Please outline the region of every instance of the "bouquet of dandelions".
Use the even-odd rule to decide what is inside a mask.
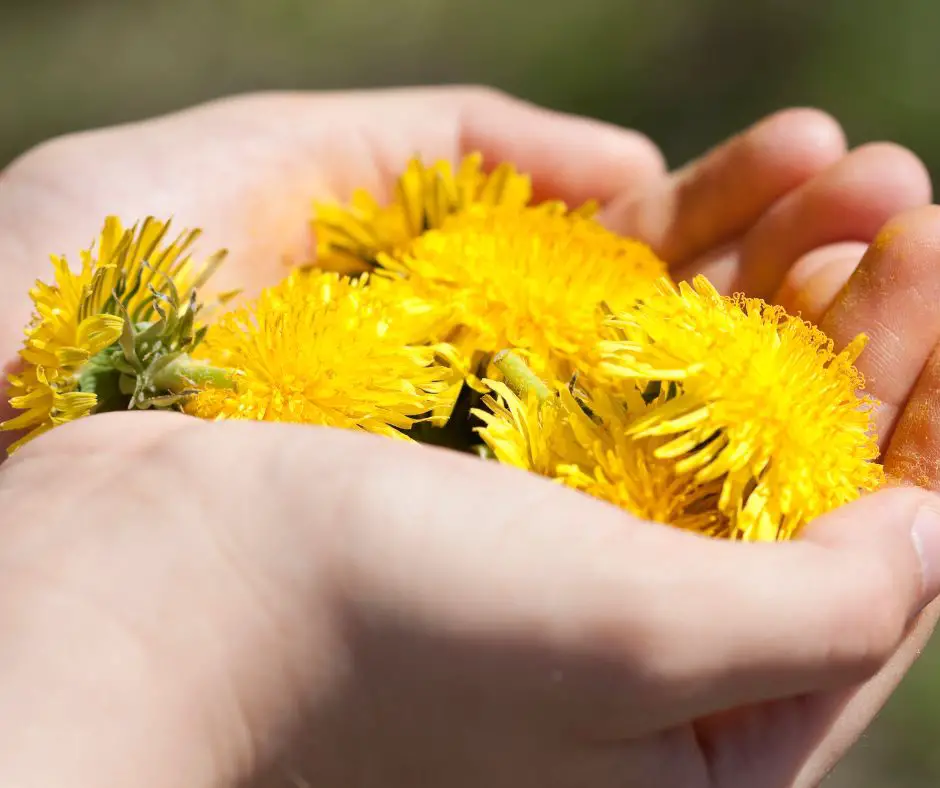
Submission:
[[[479,156],[469,156],[455,173],[448,163],[410,163],[387,206],[360,192],[349,207],[316,206],[312,225],[319,243],[316,262],[294,270],[251,302],[231,309],[225,293],[205,303],[203,292],[223,253],[197,263],[190,253],[197,232],[170,237],[167,224],[151,218],[128,230],[110,217],[93,248],[81,253],[80,271],[54,256],[55,283],[37,283],[19,369],[10,379],[10,404],[21,413],[1,426],[23,434],[11,451],[54,426],[89,415],[122,409],[172,408],[205,420],[245,419],[331,426],[444,446],[522,468],[622,507],[637,516],[721,538],[768,541],[790,539],[810,520],[884,483],[871,416],[873,404],[853,363],[865,344],[862,336],[839,354],[820,330],[757,299],[721,296],[703,277],[676,285],[648,246],[606,230],[594,217],[594,207],[533,202],[529,179],[504,163],[487,174]]]

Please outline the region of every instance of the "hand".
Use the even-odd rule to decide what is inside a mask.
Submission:
[[[479,149],[491,160],[510,159],[533,174],[539,194],[575,202],[598,196],[606,205],[605,220],[618,229],[643,235],[682,271],[702,270],[733,285],[752,282],[754,294],[770,294],[792,264],[791,285],[819,259],[843,254],[847,246],[816,248],[838,241],[868,242],[888,215],[930,199],[924,169],[911,154],[892,146],[869,146],[846,156],[841,132],[829,118],[807,110],[779,114],[675,175],[666,175],[657,151],[642,137],[588,121],[560,116],[481,90],[431,90],[345,96],[265,96],[233,100],[134,127],[95,132],[47,144],[11,167],[0,184],[0,252],[7,263],[1,340],[11,358],[29,311],[24,292],[35,277],[46,275],[45,256],[48,251],[75,252],[95,234],[105,213],[117,212],[130,222],[148,213],[175,215],[178,224],[205,226],[207,251],[223,243],[233,250],[223,283],[261,287],[281,275],[285,260],[306,258],[311,246],[305,227],[311,198],[344,197],[357,184],[380,190],[415,150],[430,159]],[[833,295],[823,287],[857,263],[857,255],[822,267],[812,283],[795,289],[804,300]],[[855,729],[840,740],[813,738],[816,754],[804,770],[805,776],[843,750]],[[103,426],[98,419],[75,428],[92,443]],[[804,741],[801,752],[782,759],[791,766],[813,748]],[[735,737],[719,728],[714,737],[736,747]],[[752,730],[752,725],[738,725],[736,736]],[[98,445],[123,446],[115,437]],[[887,519],[873,508],[872,520]]]
[[[882,402],[876,421],[887,475],[896,482],[918,485],[928,490],[940,490],[940,415],[936,393],[940,390],[940,240],[940,208],[933,206],[907,212],[889,222],[864,254],[853,245],[839,245],[813,253],[790,271],[781,290],[781,303],[792,311],[800,310],[808,320],[819,322],[840,347],[862,331],[869,336],[869,345],[857,363],[867,379],[867,390]],[[925,647],[940,617],[940,606],[933,604],[925,610],[901,647],[871,681],[832,696],[820,706],[820,730],[827,730],[809,763],[810,774],[825,769],[859,737]]]
[[[480,150],[489,162],[508,160],[532,174],[538,198],[560,198],[572,204],[598,198],[606,207],[605,219],[612,227],[647,239],[682,274],[705,271],[718,283],[768,297],[796,260],[821,246],[843,241],[867,244],[891,215],[930,202],[930,182],[923,166],[910,152],[890,144],[869,145],[846,154],[844,134],[832,118],[813,110],[789,110],[771,117],[675,173],[666,174],[661,153],[642,135],[597,122],[547,111],[483,88],[435,88],[339,94],[266,94],[224,100],[149,122],[73,135],[48,142],[13,164],[0,180],[0,258],[4,266],[0,347],[8,358],[16,351],[31,308],[25,294],[36,278],[49,275],[49,253],[75,254],[95,237],[106,214],[117,213],[128,224],[149,214],[205,229],[203,250],[227,247],[232,252],[217,281],[220,287],[257,289],[282,277],[289,263],[308,260],[314,248],[308,229],[313,200],[345,200],[356,186],[384,195],[409,158],[419,152],[428,161]]]
[[[800,542],[753,545],[718,541],[632,519],[618,509],[529,475],[453,453],[352,433],[283,425],[202,422],[175,414],[107,414],[67,425],[25,447],[0,470],[4,525],[0,549],[0,784],[27,788],[52,785],[104,788],[348,786],[358,788],[558,788],[815,786],[821,773],[806,761],[826,733],[832,699],[874,672],[897,647],[908,623],[940,588],[940,504],[925,492],[901,489],[880,493],[823,518]],[[912,539],[912,526],[924,547],[925,573]]]

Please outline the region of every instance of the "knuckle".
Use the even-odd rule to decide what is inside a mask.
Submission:
[[[927,252],[931,258],[935,255],[940,235],[940,206],[931,205],[922,207],[910,208],[901,212],[887,222],[872,243],[872,250],[884,256],[896,257],[902,262],[909,258],[920,259],[916,256],[909,253],[920,251]]]
[[[484,84],[467,84],[457,86],[453,89],[456,95],[468,103],[483,106],[492,106],[498,104],[503,104],[515,101],[515,99],[503,90]]]
[[[774,116],[777,120],[805,127],[813,127],[822,132],[827,132],[835,136],[841,137],[843,133],[842,127],[838,120],[830,113],[817,107],[791,107],[780,111]]]
[[[814,142],[819,146],[827,147],[831,146],[843,151],[846,146],[845,132],[837,119],[826,111],[811,107],[794,107],[779,111],[770,117],[765,127],[773,127],[801,141],[807,139]]]
[[[883,182],[882,193],[892,196],[897,203],[895,214],[905,208],[913,210],[931,202],[932,193],[932,182],[928,167],[916,153],[900,144],[892,142],[872,142],[862,146],[853,154],[855,158],[862,160],[871,171],[878,170],[878,180]]]
[[[591,587],[586,590],[586,597],[590,602],[591,614],[585,618],[579,640],[584,643],[588,652],[601,660],[611,658],[616,665],[638,664],[655,665],[669,653],[672,630],[668,619],[656,604],[640,605],[624,605],[621,600],[640,598],[649,594],[649,588],[643,588],[643,582],[631,576],[618,575],[613,568],[608,572],[599,570],[592,579]],[[608,550],[617,548],[608,544]],[[615,535],[610,542],[617,541]]]
[[[800,172],[814,173],[837,162],[844,156],[847,147],[845,134],[840,124],[827,113],[812,108],[790,108],[778,112],[766,118],[737,138],[741,149],[746,155],[763,157],[769,152],[776,157],[783,153],[799,152],[800,157],[782,156],[782,162],[799,161],[801,165]]]
[[[874,156],[883,157],[895,167],[900,166],[906,166],[920,170],[926,173],[926,166],[918,155],[910,149],[898,143],[889,141],[876,141],[863,144],[857,149],[857,153],[863,153],[868,156]]]

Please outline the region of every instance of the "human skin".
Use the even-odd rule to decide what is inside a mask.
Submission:
[[[928,491],[900,488],[877,493],[818,520],[798,542],[776,545],[726,544],[652,524],[538,478],[440,450],[331,430],[267,424],[209,424],[173,414],[103,415],[55,430],[25,447],[0,468],[0,576],[0,784],[15,786],[265,786],[561,788],[813,786],[861,733],[912,660],[933,625],[934,610],[920,611],[940,590],[940,504]],[[0,259],[4,262],[0,346],[12,362],[29,312],[27,287],[48,272],[45,255],[85,247],[109,212],[131,221],[151,213],[206,230],[202,250],[231,249],[219,286],[262,287],[311,252],[307,223],[311,199],[343,198],[357,185],[382,193],[411,154],[454,159],[474,149],[532,172],[539,196],[602,201],[607,224],[647,240],[683,275],[703,271],[722,286],[773,298],[821,323],[840,346],[864,330],[872,341],[859,363],[883,406],[877,414],[889,473],[935,488],[939,437],[932,399],[940,369],[932,350],[940,336],[940,220],[923,167],[909,151],[882,143],[847,152],[837,123],[810,109],[777,114],[678,172],[669,173],[652,143],[632,132],[537,109],[488,90],[460,88],[353,94],[251,96],[221,102],[162,119],[55,140],[26,155],[0,177]]]

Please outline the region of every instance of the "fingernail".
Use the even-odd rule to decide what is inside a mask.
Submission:
[[[923,593],[924,605],[928,604],[940,594],[940,510],[929,505],[921,506],[915,518],[912,530],[912,538],[921,562]]]

